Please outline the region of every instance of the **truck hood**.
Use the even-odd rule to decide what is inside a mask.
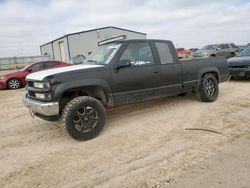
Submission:
[[[28,80],[34,80],[41,81],[45,78],[49,76],[50,76],[62,73],[73,71],[86,69],[90,69],[99,67],[103,67],[103,65],[84,65],[80,64],[82,65],[77,65],[64,67],[51,69],[37,72],[35,73],[30,74],[25,78]]]
[[[229,58],[227,61],[229,66],[230,65],[250,65],[250,56],[246,56],[242,57],[235,57]]]

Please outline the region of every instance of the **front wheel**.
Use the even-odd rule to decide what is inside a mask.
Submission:
[[[7,83],[8,88],[11,89],[18,89],[22,86],[21,82],[17,79],[10,79]]]
[[[62,119],[65,125],[65,128],[70,136],[80,141],[87,140],[94,138],[101,132],[105,124],[106,118],[106,112],[104,107],[102,103],[96,99],[91,97],[83,96],[79,97],[77,97],[68,102],[64,109],[62,113]]]
[[[210,73],[207,73],[202,77],[201,84],[199,89],[200,99],[205,102],[211,102],[215,101],[218,97],[219,91],[218,82],[214,75]]]

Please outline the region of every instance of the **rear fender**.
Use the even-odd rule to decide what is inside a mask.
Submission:
[[[214,74],[214,75],[216,78],[219,84],[220,80],[219,71],[216,67],[205,67],[207,68],[203,68],[199,71],[198,76],[198,81],[197,85],[198,83],[197,87],[198,87],[200,86],[202,77],[207,73],[211,73]]]

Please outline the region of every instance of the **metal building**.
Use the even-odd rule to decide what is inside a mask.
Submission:
[[[126,35],[128,40],[129,39],[145,39],[147,34],[139,32],[125,29],[111,26],[108,27],[98,28],[96,29],[68,34],[40,46],[41,55],[48,55],[52,57],[52,59],[57,60],[68,61],[72,58],[78,55],[82,55],[85,57],[90,53],[97,47],[97,43],[102,40],[110,38],[114,36],[122,35]]]

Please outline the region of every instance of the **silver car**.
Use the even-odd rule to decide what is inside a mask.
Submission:
[[[203,48],[195,52],[193,52],[192,57],[195,58],[202,58],[213,57],[220,56],[228,58],[234,56],[236,51],[236,47],[233,43],[229,43],[227,44],[219,44],[207,45],[203,47]]]

